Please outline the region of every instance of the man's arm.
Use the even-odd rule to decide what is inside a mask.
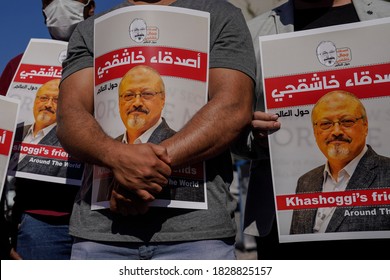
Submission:
[[[127,145],[117,141],[106,135],[93,116],[94,101],[93,94],[93,68],[86,68],[69,75],[60,85],[60,90],[57,115],[57,135],[62,145],[70,154],[79,159],[89,163],[107,167],[112,170],[117,181],[123,186],[134,193],[144,201],[150,201],[154,199],[154,195],[160,192],[162,188],[168,182],[167,177],[171,174],[170,163],[166,149],[156,145],[151,144]]]
[[[163,142],[162,145],[166,147],[173,167],[209,159],[217,155],[228,148],[232,142],[236,139],[241,131],[250,124],[251,120],[253,93],[254,84],[251,78],[245,74],[236,70],[221,68],[210,69],[209,76],[209,100],[178,133]]]
[[[13,58],[8,62],[0,76],[0,95],[6,96],[4,95],[6,95],[13,78],[16,72],[18,66],[23,56],[23,53],[22,53]]]

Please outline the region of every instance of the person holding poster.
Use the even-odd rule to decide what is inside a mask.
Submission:
[[[267,134],[274,131],[280,127],[280,123],[276,122],[278,116],[270,116],[264,112],[264,102],[261,71],[258,70],[256,90],[257,99],[256,110],[253,115],[252,124],[253,128],[250,136],[248,157],[257,159],[251,161],[251,173],[249,183],[245,214],[245,233],[256,236],[258,259],[294,259],[317,258],[325,258],[334,254],[325,254],[337,248],[338,254],[333,258],[364,258],[360,253],[360,247],[369,248],[373,246],[388,246],[388,240],[363,240],[353,241],[349,240],[337,241],[306,242],[292,243],[279,243],[278,230],[276,220],[274,197],[271,168],[267,146]],[[381,18],[390,16],[390,2],[383,0],[375,0],[367,2],[362,0],[315,0],[311,1],[299,0],[291,0],[247,22],[253,38],[258,67],[261,68],[259,44],[259,36],[291,32]]]
[[[0,110],[5,117],[0,119],[0,189],[1,199],[0,203],[1,207],[0,211],[1,219],[1,248],[0,246],[1,254],[1,260],[16,259],[20,259],[20,257],[11,246],[10,237],[10,230],[11,228],[9,218],[11,208],[8,202],[8,189],[4,189],[8,186],[5,184],[7,171],[9,163],[9,159],[11,151],[16,128],[17,119],[20,105],[19,101],[6,97],[0,96]]]
[[[58,136],[65,149],[75,156],[89,163],[110,168],[124,191],[112,192],[111,209],[92,211],[90,203],[92,186],[90,165],[85,168],[83,185],[73,209],[70,231],[76,238],[72,251],[72,259],[235,259],[235,243],[236,227],[234,217],[235,201],[228,189],[233,177],[230,145],[250,122],[255,72],[255,61],[251,38],[241,11],[226,1],[190,0],[147,1],[127,0],[115,8],[130,7],[144,8],[141,5],[170,6],[169,11],[184,7],[186,11],[205,11],[210,13],[210,23],[208,101],[177,133],[158,145],[150,143],[127,145],[107,136],[97,123],[93,113],[94,80],[93,57],[93,19],[85,21],[77,27],[69,47],[69,55],[65,61],[58,108]],[[206,161],[208,209],[192,209],[145,207],[166,185],[173,168]],[[128,192],[137,197],[137,205],[127,196]],[[183,24],[177,23],[177,29]]]
[[[33,260],[40,259],[69,259],[73,240],[69,233],[69,218],[75,196],[79,188],[78,186],[23,178],[13,178],[12,183],[15,187],[15,201],[12,211],[12,227],[11,231],[13,247],[10,258],[20,258]],[[42,10],[46,25],[52,38],[56,40],[68,41],[77,23],[94,14],[95,2],[90,0],[42,0]],[[0,79],[0,94],[6,94],[23,55],[19,55],[8,63]],[[35,103],[45,104],[50,103],[52,107],[52,115],[54,119],[57,97],[51,97],[46,100],[45,96],[41,95],[35,99]],[[53,141],[56,132],[54,127],[47,135]],[[49,110],[43,115],[50,116]],[[57,82],[57,95],[58,93],[58,80]]]
[[[365,108],[359,99],[349,92],[339,90],[327,93],[318,100],[312,111],[312,118],[313,129],[317,145],[327,159],[327,163],[310,171],[299,178],[296,193],[334,192],[332,196],[337,197],[337,192],[343,191],[372,189],[379,194],[390,187],[390,158],[378,155],[365,141],[368,134],[368,118]],[[359,206],[355,205],[342,207],[323,207],[315,209],[294,210],[290,231],[290,234],[303,234],[307,233],[390,230],[390,216],[384,212],[384,206]]]

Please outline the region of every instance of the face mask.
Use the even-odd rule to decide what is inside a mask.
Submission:
[[[46,25],[52,38],[59,40],[68,41],[71,35],[78,23],[84,20],[84,7],[88,5],[90,1],[89,0],[87,4],[83,4],[77,1],[73,0],[55,0],[47,6],[43,11],[46,17]]]

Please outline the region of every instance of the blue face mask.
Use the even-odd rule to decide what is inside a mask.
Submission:
[[[55,0],[47,6],[43,11],[46,17],[46,25],[52,38],[57,40],[68,41],[71,35],[78,23],[84,20],[84,8],[88,5],[90,1],[89,0],[87,4],[83,4],[77,1],[73,0]]]

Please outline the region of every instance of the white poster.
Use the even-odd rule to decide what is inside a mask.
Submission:
[[[260,37],[263,80],[267,111],[278,114],[283,128],[269,137],[276,208],[280,242],[350,239],[390,238],[390,149],[387,144],[390,138],[390,55],[388,47],[390,43],[390,18],[285,34]],[[326,178],[327,170],[333,177]]]
[[[143,138],[142,143],[149,142],[157,144],[178,132],[207,101],[209,41],[209,13],[186,9],[161,6],[132,6],[113,11],[95,20],[95,117],[106,133],[115,139],[131,145],[136,145],[139,137]],[[207,199],[204,162],[173,170],[169,183],[150,206],[201,209],[207,209]],[[116,183],[110,170],[95,165],[92,198],[92,209],[108,208],[112,186]]]
[[[9,166],[9,175],[25,178],[65,184],[80,185],[83,169],[83,164],[73,159],[69,155],[62,147],[56,135],[56,115],[59,87],[62,71],[62,61],[66,58],[67,42],[44,39],[31,39],[25,51],[17,71],[7,93],[8,97],[20,100],[20,110],[15,138]]]
[[[8,168],[9,161],[11,153],[11,149],[15,134],[17,120],[19,109],[19,101],[8,97],[0,96],[0,111],[2,116],[0,119],[0,189],[0,194],[2,194],[6,176]]]

